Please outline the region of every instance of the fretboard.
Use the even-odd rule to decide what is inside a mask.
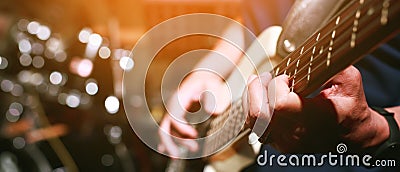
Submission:
[[[360,0],[358,1],[351,1],[340,11],[323,27],[316,32],[300,46],[292,52],[279,64],[270,72],[274,77],[280,75],[285,74],[289,76],[289,86],[291,90],[302,96],[307,96],[319,88],[328,81],[333,76],[347,67],[355,63],[365,55],[371,52],[381,43],[386,41],[400,32],[400,2],[393,0]],[[217,151],[237,138],[240,131],[244,131],[244,124],[247,114],[244,114],[241,105],[241,100],[237,100],[222,114],[212,119],[209,132],[206,135],[216,134],[205,142],[204,151],[207,155],[211,152]]]

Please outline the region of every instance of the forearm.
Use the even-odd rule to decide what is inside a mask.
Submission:
[[[370,140],[363,146],[369,147],[379,145],[385,141],[389,138],[390,132],[388,123],[384,117],[373,109],[369,108],[370,114],[371,112],[371,116],[370,121],[372,122],[368,124],[366,128],[360,130],[364,130],[359,132],[369,133],[365,131],[369,128],[372,133],[374,133],[374,137],[371,138],[374,138]],[[396,106],[394,107],[384,108],[389,112],[394,113],[394,117],[398,125],[400,126],[400,106]]]
[[[240,60],[242,56],[245,49],[245,45],[243,32],[242,27],[236,24],[231,24],[233,25],[228,26],[226,30],[222,36],[224,38],[219,40],[216,44],[215,48],[202,60],[197,64],[195,68],[200,69],[198,68],[203,68],[214,72],[222,77],[227,77],[235,66]]]

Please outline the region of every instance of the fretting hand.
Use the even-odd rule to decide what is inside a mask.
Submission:
[[[297,153],[306,152],[322,152],[332,150],[337,143],[341,142],[345,142],[354,147],[356,151],[382,143],[389,135],[389,131],[387,123],[383,117],[371,109],[367,104],[364,94],[360,73],[355,67],[351,66],[335,76],[314,98],[304,98],[300,97],[295,93],[290,91],[288,84],[288,77],[285,75],[278,76],[272,79],[271,75],[267,73],[260,75],[260,77],[252,76],[249,79],[247,101],[244,101],[244,106],[249,106],[248,111],[250,118],[263,118],[267,120],[271,120],[268,129],[271,133],[270,138],[274,147],[283,152]],[[263,93],[265,98],[260,94]]]

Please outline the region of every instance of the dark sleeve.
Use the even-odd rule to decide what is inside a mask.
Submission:
[[[400,35],[397,35],[396,37],[381,46],[373,52],[365,57],[361,60],[355,65],[360,71],[362,76],[364,90],[366,95],[367,100],[370,106],[388,107],[400,105]]]

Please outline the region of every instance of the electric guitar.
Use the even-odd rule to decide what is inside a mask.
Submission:
[[[279,58],[275,56],[276,52],[267,52],[271,57],[256,55],[261,52],[252,46],[245,53],[252,58],[251,62],[245,57],[238,66],[239,70],[235,70],[231,75],[227,82],[235,80],[237,76],[248,78],[253,72],[252,63],[254,64],[259,67],[258,71],[270,71],[273,77],[284,74],[289,75],[289,88],[301,96],[307,96],[328,82],[333,76],[347,67],[355,63],[365,55],[371,52],[380,44],[391,38],[400,32],[400,3],[394,0],[386,0],[380,1],[366,0],[344,2],[339,10],[326,21],[324,25],[312,33],[303,43],[295,47],[291,41],[284,38],[279,38],[279,34],[281,30],[279,27],[273,27],[266,30],[257,38],[264,46],[275,46],[282,43],[283,47],[288,54],[284,59]],[[236,101],[223,113],[214,117],[210,120],[206,136],[213,134],[216,135],[205,141],[203,148],[204,155],[208,155],[214,152],[220,152],[206,159],[218,171],[238,171],[242,168],[251,163],[254,158],[255,154],[247,144],[241,145],[252,130],[243,126],[247,114],[244,115],[240,96],[245,87],[245,83],[235,83],[240,91],[238,95],[234,97]],[[183,165],[182,160],[172,160],[171,168],[176,166]],[[273,65],[262,66],[267,61],[272,61]],[[265,132],[258,135],[262,141],[265,136]],[[220,149],[225,145],[231,145],[221,151]]]

